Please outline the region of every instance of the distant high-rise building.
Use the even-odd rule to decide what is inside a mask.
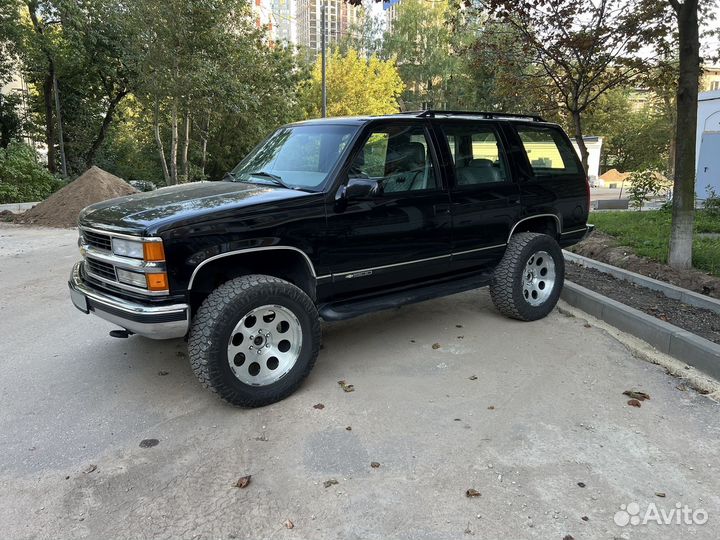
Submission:
[[[297,0],[297,44],[306,47],[312,53],[320,52],[321,42],[321,12],[322,0]],[[336,44],[347,34],[353,26],[359,22],[360,9],[349,4],[342,0],[325,0],[326,12],[327,44],[329,46]]]
[[[297,0],[269,0],[272,24],[272,38],[277,41],[284,41],[293,44],[297,44],[297,35],[298,31],[297,16]]]

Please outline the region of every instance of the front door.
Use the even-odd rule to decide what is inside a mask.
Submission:
[[[329,203],[327,214],[328,225],[325,255],[332,269],[335,294],[351,294],[389,286],[413,283],[448,271],[451,247],[451,229],[448,194],[443,185],[436,158],[424,122],[404,123],[378,123],[368,127],[355,152],[351,154],[347,178],[373,179],[381,183],[382,193],[376,196],[346,200],[343,205]]]

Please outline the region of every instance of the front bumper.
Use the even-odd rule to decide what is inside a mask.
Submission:
[[[74,266],[68,283],[71,299],[75,307],[87,314],[91,312],[98,316],[131,332],[154,339],[168,339],[184,337],[188,333],[190,309],[187,304],[177,304],[157,306],[141,304],[106,294],[90,287],[83,281],[81,272],[82,262],[78,262]]]

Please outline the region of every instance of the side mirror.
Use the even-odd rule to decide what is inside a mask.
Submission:
[[[381,196],[383,192],[383,188],[381,183],[375,180],[360,178],[350,178],[346,186],[344,195],[348,199],[367,199]]]

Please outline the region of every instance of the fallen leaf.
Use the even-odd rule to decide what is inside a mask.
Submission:
[[[354,385],[350,384],[348,384],[345,380],[341,380],[337,382],[342,388],[344,392],[353,392],[354,390]]]
[[[339,484],[339,482],[335,479],[329,479],[325,481],[324,482],[323,484],[325,488],[331,487],[330,486]]]
[[[479,378],[475,375],[471,375],[471,376],[467,378],[470,380],[476,380]]]
[[[415,343],[415,340],[413,339],[410,340],[411,343]]]
[[[629,399],[627,403],[628,405],[639,408],[641,407],[641,402],[636,399]]]
[[[284,522],[284,524],[285,528],[289,529],[293,529],[294,527],[294,525],[292,521],[288,519]]]
[[[456,328],[461,328],[464,326],[460,324],[458,324],[457,323]]]
[[[321,410],[325,408],[324,404],[320,403],[313,405],[314,410],[315,409]]]
[[[591,328],[592,326],[591,324],[587,323],[585,323],[584,326],[586,328]]]
[[[490,410],[495,410],[495,406],[491,405],[492,406],[488,406],[487,409]]]
[[[158,439],[145,439],[140,442],[139,446],[142,448],[148,448],[156,446],[160,443]]]
[[[89,474],[93,472],[97,469],[97,465],[93,464],[90,464],[83,472],[85,474]]]
[[[464,339],[464,336],[463,335],[459,335],[458,337],[457,335],[457,339]]]
[[[583,516],[580,518],[584,521],[589,521],[589,520],[588,516]]]
[[[351,426],[348,426],[345,428],[347,431],[351,431],[352,429],[352,427]]]
[[[440,348],[440,344],[439,343],[435,343],[432,345],[432,349],[436,350]]]
[[[378,462],[371,462],[370,465],[373,468],[378,468],[380,467],[380,463]]]
[[[640,391],[634,390],[627,390],[623,392],[623,394],[633,399],[636,399],[641,401],[648,400],[650,399],[650,395],[646,393]]]
[[[587,485],[583,482],[578,482],[577,485],[582,488],[585,488],[586,486]]]
[[[481,493],[478,491],[472,488],[468,489],[467,489],[465,493],[468,498],[481,496]]]
[[[573,536],[568,534],[569,535],[564,536],[563,539],[564,540],[574,540],[574,538]]]
[[[454,421],[461,421],[461,419],[459,418],[454,418]]]
[[[249,475],[239,478],[238,480],[234,486],[235,487],[242,489],[246,488],[249,484],[251,480],[252,476],[253,475]]]
[[[169,374],[169,372],[164,370],[160,370],[158,373],[159,376],[165,376]]]
[[[657,497],[664,498],[666,497],[666,493],[664,492],[655,492],[655,494]]]

